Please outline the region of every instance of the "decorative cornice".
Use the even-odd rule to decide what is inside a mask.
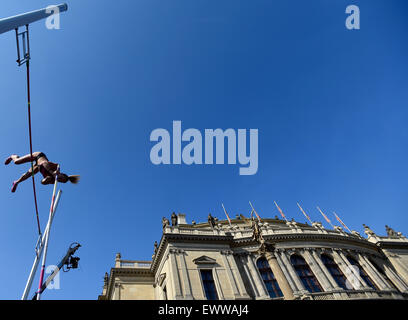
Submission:
[[[116,288],[116,284],[117,284],[121,285],[115,281],[115,277],[123,275],[128,276],[130,275],[135,276],[139,276],[147,278],[151,278],[151,279],[154,283],[154,274],[149,270],[151,269],[143,268],[111,268],[107,289],[105,297],[109,299],[112,292],[112,290],[115,285]]]
[[[344,243],[357,245],[372,249],[378,252],[378,249],[376,245],[366,240],[352,237],[346,237],[342,235],[328,234],[316,233],[318,234],[302,233],[289,233],[285,234],[264,235],[265,240],[269,242],[277,243],[281,242],[302,241],[334,241],[340,243]],[[239,247],[254,242],[250,237],[246,237],[248,238],[235,239],[232,244],[233,247]]]
[[[169,242],[173,242],[184,243],[182,242],[198,243],[202,242],[209,243],[220,243],[227,244],[232,248],[237,248],[256,244],[252,237],[248,237],[235,239],[231,234],[219,235],[198,234],[184,233],[164,233],[161,240],[156,254],[153,259],[150,270],[153,273],[155,273],[163,257],[166,248]],[[279,243],[299,241],[314,242],[322,241],[327,242],[333,242],[343,244],[355,245],[378,252],[379,250],[378,245],[360,237],[340,234],[324,233],[290,233],[288,229],[288,233],[282,234],[274,234],[264,235],[265,241],[272,243]],[[175,254],[182,253],[179,249],[172,249]],[[299,223],[298,225],[303,225]]]

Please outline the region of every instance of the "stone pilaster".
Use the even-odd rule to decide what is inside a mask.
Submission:
[[[233,294],[235,298],[239,298],[240,296],[236,280],[232,272],[231,267],[227,258],[227,255],[231,253],[228,251],[221,251],[221,255],[223,260],[225,271],[226,269],[227,276],[230,283]]]
[[[260,294],[258,290],[257,286],[249,269],[248,264],[248,260],[247,254],[240,254],[239,257],[240,262],[247,278],[249,282],[249,286],[251,287],[251,291],[254,293],[254,297],[256,298],[260,297]]]
[[[333,288],[317,262],[314,258],[310,253],[308,249],[305,249],[303,255],[311,270],[317,279],[323,290],[324,291],[331,291]]]
[[[408,266],[401,262],[399,256],[387,250],[383,250],[384,254],[385,254],[389,261],[394,267],[402,279],[404,279],[405,283],[408,284]]]
[[[184,295],[184,299],[191,300],[193,299],[191,284],[190,280],[186,263],[185,256],[186,254],[184,250],[178,250],[179,255],[180,259],[180,271],[183,281]]]
[[[389,290],[390,288],[389,286],[383,278],[382,276],[371,263],[366,256],[361,254],[362,253],[358,253],[358,255],[360,263],[365,269],[369,275],[377,285],[380,290]]]
[[[259,299],[264,299],[269,298],[269,294],[265,286],[258,270],[253,259],[253,257],[250,253],[247,257],[249,263],[248,264],[249,270],[256,285],[256,288],[259,294]]]
[[[320,265],[320,267],[326,276],[326,277],[330,283],[333,290],[342,290],[342,289],[338,284],[322,261],[320,256],[319,255],[316,250],[311,250],[313,256],[315,261]]]
[[[183,299],[182,291],[179,274],[178,266],[176,257],[177,251],[177,249],[170,249],[169,252],[169,258],[171,274],[170,276],[172,280],[173,294],[173,299],[175,300],[179,300]]]
[[[372,288],[368,286],[362,278],[361,279],[360,271],[356,272],[354,272],[355,268],[356,267],[352,265],[344,254],[341,250],[337,250],[339,251],[335,251],[343,261],[346,266],[349,270],[349,272],[346,271],[345,275],[349,277],[351,272],[353,276],[357,278],[361,285],[361,287],[355,285],[354,281],[348,281],[354,285],[356,289],[371,290]]]
[[[385,271],[388,276],[390,279],[394,284],[401,292],[408,293],[408,286],[386,263],[385,262],[384,267]]]
[[[217,292],[219,300],[223,300],[225,299],[221,283],[219,279],[217,268],[213,268],[213,274],[215,285],[216,283]]]
[[[114,300],[121,300],[120,290],[121,288],[121,284],[119,282],[115,282],[114,287],[113,301]]]
[[[226,256],[232,269],[232,272],[237,283],[240,294],[242,299],[249,299],[249,296],[245,288],[245,286],[237,265],[232,251],[231,250],[227,256]]]
[[[310,294],[309,293],[304,286],[296,272],[288,258],[286,254],[286,251],[282,251],[281,253],[281,257],[286,267],[292,278],[293,279],[298,291],[299,292],[303,295],[308,294]]]

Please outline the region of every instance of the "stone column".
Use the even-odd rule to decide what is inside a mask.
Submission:
[[[192,290],[191,287],[191,283],[189,278],[188,271],[185,258],[185,254],[186,254],[184,250],[177,250],[180,255],[181,275],[182,275],[184,291],[184,298],[188,300],[193,300]]]
[[[173,294],[173,299],[176,300],[180,300],[183,298],[178,268],[176,256],[177,252],[177,249],[170,249],[169,252],[169,258],[171,275],[170,276],[172,280]]]
[[[300,279],[293,267],[286,254],[286,252],[282,252],[281,255],[281,257],[289,272],[298,290],[301,294],[309,294],[308,289],[307,291]]]
[[[389,285],[385,281],[382,276],[377,270],[371,263],[366,256],[362,255],[363,254],[358,253],[358,256],[360,261],[362,265],[369,273],[369,274],[373,279],[381,291],[382,290],[386,290],[390,289]]]
[[[284,274],[284,275],[288,281],[291,288],[295,296],[299,291],[293,279],[286,266],[281,257],[281,253],[282,252],[278,251],[274,253],[280,266]]]
[[[349,268],[350,271],[345,273],[346,277],[350,272],[354,275],[353,276],[357,278],[361,285],[361,287],[354,287],[358,290],[371,290],[372,288],[367,285],[360,275],[360,271],[359,271],[355,273],[353,271],[355,266],[352,265],[342,251],[339,250],[338,253],[336,250],[335,252],[340,258],[344,262],[345,266]]]
[[[227,259],[227,257],[226,255],[230,253],[227,251],[221,251],[221,255],[224,263],[224,267],[226,271],[229,281],[230,282],[232,291],[235,298],[239,297],[240,295],[236,281],[232,272],[231,267]]]
[[[248,255],[247,258],[249,263],[248,266],[253,279],[256,285],[256,288],[259,294],[259,298],[263,299],[269,297],[269,293],[266,289],[262,279],[254,262],[253,259],[252,255]]]
[[[286,300],[292,300],[295,298],[293,294],[293,292],[289,284],[287,279],[285,277],[282,270],[279,265],[275,256],[274,253],[270,252],[271,251],[267,251],[263,254],[268,262],[271,269]]]
[[[324,292],[325,291],[329,291],[333,288],[317,262],[310,253],[309,250],[305,249],[304,252],[304,257],[314,275],[315,275],[321,286]]]
[[[334,290],[342,290],[342,289],[337,283],[327,268],[322,261],[321,258],[316,251],[317,250],[311,250],[313,258],[319,265],[322,271],[323,271],[331,285]]]

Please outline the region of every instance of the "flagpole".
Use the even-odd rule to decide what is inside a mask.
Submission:
[[[225,214],[229,222],[229,225],[232,226],[231,221],[229,215],[228,215],[226,210],[222,202],[222,206]]]
[[[249,203],[252,209],[251,213],[251,215],[253,211],[257,217],[258,221],[261,222],[261,218],[260,217],[254,208],[251,202],[249,200]]]
[[[317,208],[322,215],[325,219],[332,227],[334,230],[334,226],[328,218],[317,205]]]
[[[341,223],[343,227],[351,233],[353,232],[345,225],[345,224],[338,216],[333,210],[333,212],[337,220]]]
[[[302,207],[301,207],[299,203],[297,203],[297,207],[298,206],[300,210],[311,224],[313,224],[313,223],[310,218],[305,212]]]
[[[274,201],[275,205],[283,218],[286,220],[287,223],[288,221],[286,217],[281,209],[276,202],[277,201]]]

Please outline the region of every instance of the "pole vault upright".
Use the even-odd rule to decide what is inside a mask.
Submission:
[[[0,34],[10,31],[18,29],[19,27],[26,26],[32,23],[40,20],[45,19],[55,13],[46,8],[41,9],[22,14],[6,18],[0,19]],[[58,8],[59,12],[64,12],[68,10],[68,7],[66,3],[58,5],[52,7]]]
[[[45,235],[45,239],[43,257],[41,270],[37,295],[37,300],[40,300],[41,294],[41,289],[43,284],[45,269],[46,261],[48,250],[48,245],[50,232],[50,228],[49,227],[47,234]],[[57,169],[57,173],[55,176],[55,181],[53,191],[50,208],[49,216],[49,220],[51,220],[53,215],[54,205],[57,186],[58,180],[59,165]]]
[[[29,131],[30,153],[32,158],[33,151],[32,146],[31,121],[30,80],[29,66],[30,58],[29,25],[35,22],[66,11],[69,9],[66,3],[57,5],[6,18],[0,19],[0,34],[15,30],[16,35],[17,49],[17,62],[19,66],[26,64],[27,70],[27,87],[28,109]],[[39,237],[37,244],[40,248],[36,249],[36,255],[27,283],[23,294],[22,299],[26,299],[31,287],[33,279],[35,275],[42,252],[43,254],[43,260],[37,299],[40,298],[44,275],[49,236],[51,225],[60,196],[61,192],[59,192],[56,198],[57,174],[55,177],[55,181],[47,227],[44,231],[44,236],[41,232],[36,195],[34,175],[33,162],[31,161],[32,176],[35,206]],[[19,28],[25,26],[25,31],[19,32]],[[22,49],[22,56],[20,50],[20,49]]]
[[[38,250],[37,250],[35,258],[25,287],[21,300],[26,300],[31,289],[32,283],[34,279],[38,266],[44,247],[46,237],[49,232],[56,212],[62,191],[60,190],[59,190],[57,195],[53,209],[53,212],[51,216],[48,221],[46,228],[41,239]]]

